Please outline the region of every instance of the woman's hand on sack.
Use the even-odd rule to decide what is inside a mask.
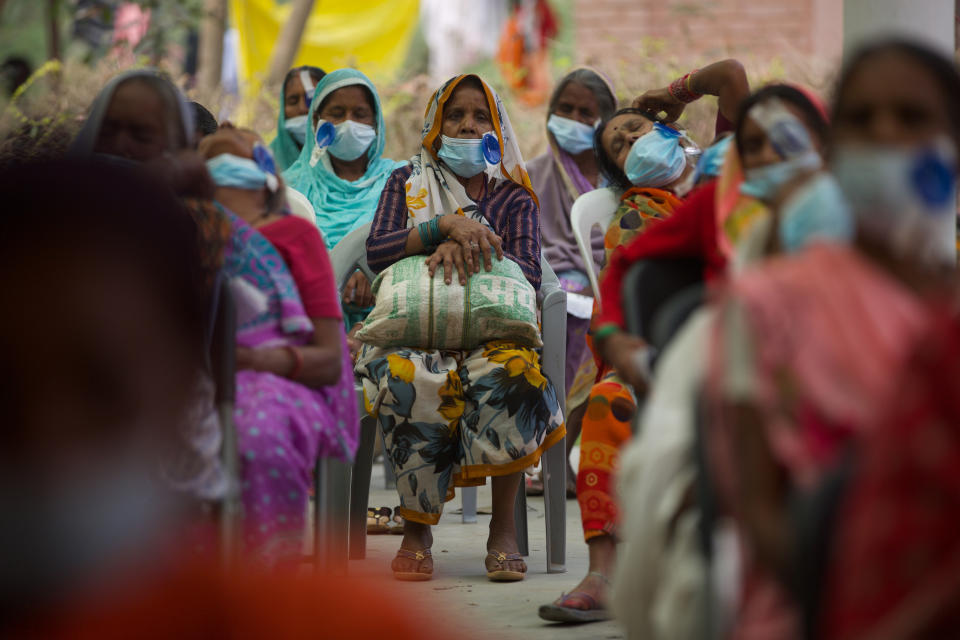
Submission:
[[[348,280],[343,291],[342,302],[345,304],[352,304],[362,308],[366,308],[371,306],[375,303],[375,299],[372,293],[370,280],[358,269]]]
[[[467,266],[463,246],[452,240],[447,240],[439,245],[431,256],[425,261],[429,268],[429,274],[432,279],[441,265],[444,273],[444,280],[447,285],[452,283],[455,270],[458,275],[460,284],[465,286],[468,278],[474,273]]]
[[[351,359],[354,364],[356,364],[361,348],[362,350],[363,343],[355,337],[364,324],[358,322],[353,325],[347,335],[347,341]]]
[[[445,215],[440,218],[439,226],[441,233],[451,241],[458,244],[462,250],[462,254],[467,270],[471,273],[477,273],[480,269],[482,255],[483,263],[487,271],[492,271],[492,255],[495,251],[498,261],[503,259],[502,239],[487,226],[475,220],[459,215]]]
[[[651,90],[634,99],[632,106],[633,108],[656,114],[665,113],[666,117],[663,119],[667,122],[675,122],[682,114],[686,106],[686,104],[678,100],[671,95],[667,87],[659,89]]]

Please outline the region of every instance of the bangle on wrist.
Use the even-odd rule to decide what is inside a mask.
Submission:
[[[594,341],[602,340],[620,331],[620,328],[614,324],[607,324],[593,331],[592,334]]]
[[[303,357],[299,349],[291,345],[285,345],[284,347],[293,357],[295,361],[292,369],[287,376],[290,379],[296,379],[301,372],[304,364]]]
[[[696,69],[675,80],[669,85],[668,90],[671,96],[680,102],[688,104],[702,97],[702,95],[693,91],[691,81],[691,76],[699,70]]]
[[[421,242],[426,249],[430,250],[434,249],[445,240],[444,236],[440,230],[440,217],[437,216],[428,221],[419,224],[417,228],[420,236]]]
[[[425,249],[429,249],[433,247],[432,237],[430,227],[430,221],[418,224],[417,228],[421,241],[421,242]]]
[[[444,236],[440,229],[440,216],[436,216],[430,220],[430,228],[432,244],[437,247],[444,239]]]

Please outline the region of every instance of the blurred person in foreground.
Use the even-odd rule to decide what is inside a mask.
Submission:
[[[900,375],[931,327],[933,307],[951,305],[955,290],[954,229],[958,146],[960,142],[960,78],[952,62],[920,44],[885,40],[861,50],[850,59],[839,80],[828,156],[830,173],[819,172],[804,181],[787,185],[779,198],[774,246],[789,254],[766,261],[736,278],[719,306],[706,388],[710,410],[706,433],[712,473],[723,510],[736,521],[743,546],[743,584],[734,632],[739,637],[797,637],[804,632],[817,636],[817,606],[809,604],[810,589],[820,594],[819,573],[828,570],[808,547],[800,503],[824,485],[846,457],[877,446],[878,426],[916,400],[913,389],[900,387]],[[833,560],[852,569],[835,576],[824,625],[837,637],[862,637],[894,613],[909,593],[929,578],[954,545],[935,533],[951,515],[950,501],[925,511],[937,524],[928,530],[860,527],[853,538],[844,536]],[[877,540],[894,541],[901,554],[884,553]],[[946,609],[933,608],[915,613],[928,622]],[[842,510],[835,514],[842,532],[848,515]],[[833,521],[828,517],[817,524],[829,533]],[[909,510],[899,494],[892,503]],[[924,550],[924,541],[942,545]],[[861,500],[859,508],[876,506]]]
[[[9,206],[0,238],[0,276],[10,308],[22,310],[0,318],[0,389],[7,413],[0,436],[0,621],[0,636],[22,638],[321,637],[382,639],[385,628],[395,638],[448,638],[452,633],[442,624],[424,625],[423,601],[413,603],[370,580],[306,576],[285,572],[264,573],[243,563],[225,571],[208,556],[194,553],[195,513],[160,477],[157,452],[182,446],[176,426],[190,408],[195,370],[201,366],[205,311],[191,215],[166,188],[136,169],[94,159],[25,166],[0,173],[0,198]],[[370,597],[378,600],[377,616],[368,616]]]
[[[16,620],[4,614],[20,614],[100,585],[119,566],[153,565],[178,519],[177,503],[159,480],[159,453],[179,447],[177,425],[183,420],[203,354],[203,301],[199,266],[190,215],[164,188],[135,170],[96,160],[72,160],[13,169],[0,176],[0,193],[7,206],[0,246],[0,272],[9,306],[22,312],[2,314],[0,340],[3,365],[0,376],[7,414],[0,439],[0,516],[6,524],[0,534],[0,596],[3,602],[0,620]]]

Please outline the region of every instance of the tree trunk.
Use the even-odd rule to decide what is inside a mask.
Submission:
[[[198,87],[204,91],[213,91],[219,86],[222,68],[223,43],[227,14],[227,0],[204,0],[204,18],[202,23],[198,56]]]
[[[59,27],[59,20],[60,0],[47,0],[47,7],[48,55],[48,59],[57,60],[61,59],[61,51]]]
[[[293,0],[290,16],[282,28],[274,48],[269,69],[268,84],[276,86],[282,81],[285,75],[292,65],[300,48],[300,44],[307,20],[315,4],[314,0]]]

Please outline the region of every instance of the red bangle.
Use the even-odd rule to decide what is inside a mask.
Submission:
[[[692,102],[702,97],[702,94],[695,93],[690,87],[689,79],[692,74],[696,73],[696,69],[673,81],[668,87],[668,91],[672,97],[681,102],[687,104]]]
[[[285,345],[284,348],[295,358],[295,363],[293,368],[287,376],[290,379],[296,379],[301,372],[303,367],[303,356],[297,348],[291,345]]]

